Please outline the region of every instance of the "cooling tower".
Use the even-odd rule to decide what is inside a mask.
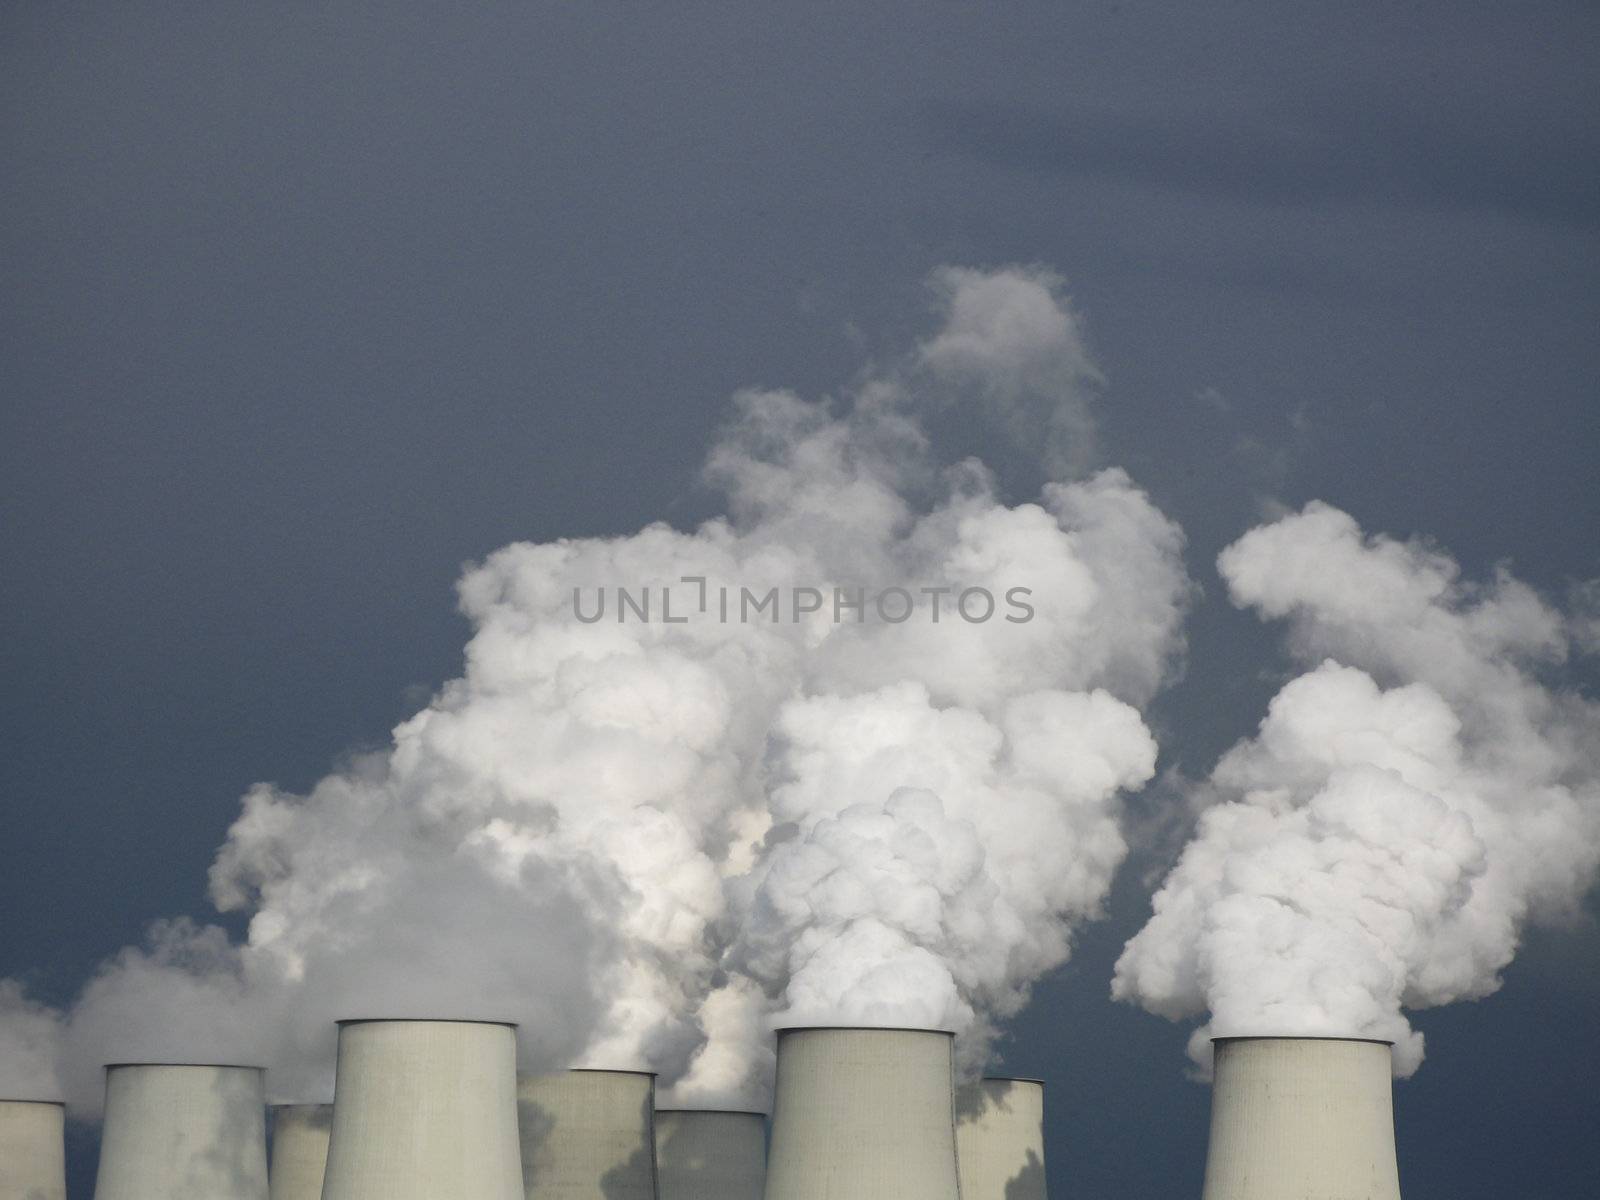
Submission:
[[[527,1200],[656,1200],[656,1164],[654,1150],[654,1074],[604,1070],[572,1070],[541,1076],[526,1076],[518,1082],[518,1109]]]
[[[268,1200],[263,1068],[243,1066],[162,1064],[119,1064],[107,1066],[104,1120],[94,1200]]]
[[[762,1200],[766,1172],[765,1114],[757,1112],[705,1110],[658,1110],[655,1115],[659,1200]]]
[[[65,1200],[64,1125],[64,1106],[57,1102],[18,1100],[0,1100],[0,1200]]]
[[[333,1106],[324,1104],[295,1104],[272,1106],[272,1144],[269,1176],[270,1200],[321,1200],[331,1129]]]
[[[333,1119],[322,1200],[524,1200],[517,1130],[514,1026],[508,1023],[442,1020],[361,1020],[340,1022]]]
[[[958,1089],[956,1105],[956,1137],[962,1200],[1046,1200],[1043,1124],[1044,1087],[1041,1081],[1009,1078],[986,1078]]]
[[[931,1030],[860,1028],[797,1028],[779,1030],[773,1130],[764,1200],[959,1200],[953,1114],[952,1033]]]
[[[1266,1037],[1214,1039],[1213,1111],[1202,1200],[1400,1200],[1392,1116],[1390,1043],[1362,1039]]]

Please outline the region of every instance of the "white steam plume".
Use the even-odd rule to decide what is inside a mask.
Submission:
[[[1527,921],[1570,914],[1595,880],[1600,848],[1600,705],[1546,681],[1568,654],[1570,623],[1504,569],[1483,585],[1463,582],[1452,559],[1421,544],[1365,536],[1344,512],[1315,503],[1243,536],[1219,557],[1234,602],[1288,623],[1290,648],[1311,669],[1278,692],[1258,733],[1223,756],[1208,784],[1212,806],[1156,898],[1151,920],[1128,944],[1116,968],[1113,994],[1174,1019],[1210,1012],[1190,1044],[1196,1062],[1209,1062],[1208,1036],[1270,1034],[1371,1036],[1396,1042],[1396,1072],[1414,1072],[1424,1048],[1402,1012],[1495,991]]]
[[[974,402],[1013,424],[1035,418],[1045,439],[1084,425],[1094,369],[1053,275],[1010,269],[937,273],[944,325],[900,362],[865,376],[844,403],[808,402],[786,392],[744,392],[708,458],[706,478],[727,496],[727,514],[686,533],[656,524],[628,537],[507,546],[464,575],[458,594],[473,627],[463,674],[396,730],[390,749],[349,763],[301,796],[255,787],[211,871],[217,907],[252,914],[244,944],[181,921],[156,927],[149,945],[108,962],[72,1010],[65,1054],[73,1097],[92,1103],[100,1062],[113,1058],[213,1055],[266,1062],[274,1092],[290,1100],[326,1096],[336,1017],[458,1015],[519,1019],[530,1065],[647,1065],[701,1100],[759,1085],[764,1035],[774,1020],[952,1025],[964,1031],[967,1058],[981,1058],[993,1023],[1023,1004],[1032,980],[1067,958],[1073,924],[1096,914],[1123,853],[1118,794],[1150,777],[1156,748],[1137,711],[1171,673],[1188,592],[1178,531],[1119,470],[1047,485],[1038,504],[1004,505],[979,463],[940,464],[918,420],[924,403]]]
[[[0,978],[0,1099],[20,1099],[57,1100],[63,1095],[59,1074],[60,1016],[55,1010],[30,998],[19,981]]]

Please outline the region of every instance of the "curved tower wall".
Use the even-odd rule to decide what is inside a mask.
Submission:
[[[1392,1108],[1391,1051],[1388,1043],[1366,1040],[1326,1038],[1215,1038],[1214,1082],[1203,1200],[1400,1200]]]
[[[798,1028],[778,1031],[774,1120],[764,1200],[959,1200],[953,1111],[952,1034],[942,1031],[864,1028]]]
[[[655,1115],[659,1200],[762,1200],[766,1172],[765,1113],[699,1110],[658,1110]]]
[[[527,1200],[656,1200],[656,1165],[654,1147],[654,1075],[640,1072],[597,1070],[571,1070],[547,1075],[522,1077],[518,1087],[518,1114]]]
[[[322,1200],[523,1200],[517,1129],[514,1027],[508,1024],[470,1021],[365,1020],[340,1022],[333,1119]]]
[[[269,1174],[270,1200],[321,1200],[331,1130],[333,1106],[326,1104],[297,1104],[272,1106],[272,1142]]]
[[[956,1133],[962,1200],[1046,1200],[1043,1123],[1044,1086],[1040,1081],[1002,1078],[985,1078],[957,1090]]]
[[[123,1064],[107,1066],[105,1106],[95,1200],[268,1200],[265,1128],[264,1070],[256,1067],[203,1065]]]
[[[64,1106],[56,1102],[17,1100],[0,1100],[0,1200],[65,1200]]]

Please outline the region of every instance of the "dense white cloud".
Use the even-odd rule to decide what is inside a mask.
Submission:
[[[1220,556],[1219,565],[1235,602],[1286,622],[1295,656],[1317,665],[1278,692],[1257,734],[1224,755],[1206,786],[1212,806],[1154,902],[1154,916],[1127,947],[1117,967],[1114,993],[1171,1018],[1211,1014],[1190,1045],[1196,1061],[1206,1062],[1210,1035],[1271,1034],[1364,1035],[1396,1041],[1396,1070],[1408,1074],[1422,1061],[1422,1042],[1401,1011],[1487,994],[1496,988],[1527,920],[1569,912],[1593,882],[1600,856],[1600,708],[1545,678],[1566,657],[1568,622],[1504,569],[1485,585],[1464,582],[1451,558],[1428,546],[1363,535],[1351,517],[1322,503],[1249,532]]]
[[[787,781],[772,793],[771,812],[781,832],[750,879],[730,962],[776,997],[778,1024],[848,1023],[929,1025],[962,1031],[962,1059],[981,1066],[993,1022],[1020,1009],[1033,981],[1068,958],[1073,925],[1096,914],[1127,848],[1120,831],[1120,791],[1142,785],[1153,774],[1156,745],[1135,710],[1105,692],[1028,692],[1004,699],[994,713],[936,708],[918,683],[848,697],[826,696],[796,702],[782,716],[779,770]]]
[[[506,546],[464,574],[458,595],[473,629],[462,674],[396,730],[389,749],[354,760],[302,795],[256,786],[210,871],[217,907],[250,914],[246,940],[232,944],[218,929],[173,922],[105,965],[71,1012],[63,1059],[75,1099],[92,1104],[97,1064],[109,1058],[217,1056],[265,1061],[282,1097],[325,1097],[336,1017],[454,1015],[518,1019],[529,1064],[646,1065],[701,1099],[760,1087],[766,1034],[774,1021],[937,1023],[959,1028],[967,1061],[982,1059],[994,1021],[1020,1007],[1037,976],[1066,959],[1075,923],[1096,915],[1124,853],[1119,797],[1153,772],[1156,747],[1137,710],[1173,672],[1189,593],[1178,531],[1119,470],[1057,479],[1032,504],[1003,504],[981,464],[939,460],[919,419],[929,405],[989,410],[1061,462],[1070,437],[1086,457],[1089,392],[1097,378],[1057,279],[1040,271],[938,272],[942,326],[900,360],[867,372],[840,401],[809,401],[782,391],[742,392],[707,459],[706,478],[726,495],[726,514],[687,533],[656,524],[629,536]]]

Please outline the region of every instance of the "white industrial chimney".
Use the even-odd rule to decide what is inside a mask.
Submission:
[[[654,1149],[654,1074],[640,1072],[584,1069],[521,1078],[517,1091],[526,1200],[656,1200],[656,1165]]]
[[[168,1064],[116,1064],[106,1067],[105,1109],[95,1200],[268,1200],[263,1068],[246,1066]]]
[[[792,1028],[778,1031],[775,1101],[765,1200],[959,1200],[953,1112],[952,1033],[917,1029],[841,1028]]]
[[[1400,1200],[1393,1126],[1390,1043],[1365,1039],[1265,1037],[1213,1039],[1214,1067],[1212,1111],[1203,1200]]]
[[[334,1106],[327,1104],[285,1104],[272,1107],[272,1143],[269,1175],[270,1200],[321,1200]]]
[[[358,1020],[340,1022],[333,1119],[322,1200],[523,1200],[516,1111],[515,1027],[509,1023],[447,1020]]]
[[[766,1174],[765,1114],[759,1112],[716,1110],[656,1110],[655,1127],[659,1200],[762,1200]]]
[[[956,1096],[956,1137],[962,1200],[1046,1200],[1043,1123],[1044,1085],[1039,1080],[991,1077],[958,1088]]]
[[[23,1100],[0,1100],[0,1200],[65,1200],[64,1123],[64,1106],[58,1102]]]

